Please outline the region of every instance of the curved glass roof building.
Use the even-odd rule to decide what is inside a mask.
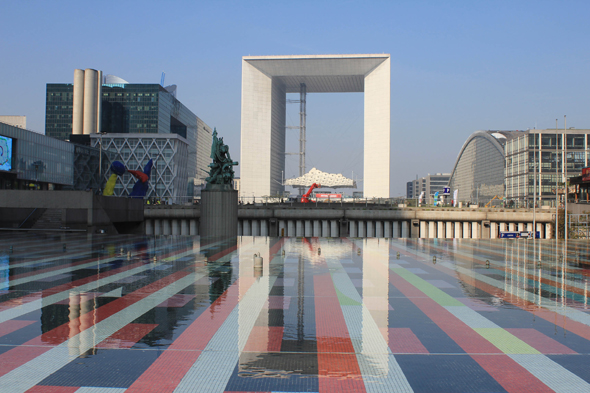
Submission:
[[[475,131],[464,143],[459,153],[453,169],[449,183],[452,193],[456,188],[458,192],[457,200],[463,202],[486,204],[496,196],[499,196],[494,202],[501,204],[504,193],[505,169],[505,156],[504,147],[506,142],[524,133],[517,131]]]

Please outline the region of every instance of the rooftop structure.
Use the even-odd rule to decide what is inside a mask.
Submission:
[[[295,178],[286,180],[283,184],[295,187],[309,187],[315,183],[320,184],[322,188],[356,188],[356,183],[353,179],[349,179],[340,174],[333,174],[321,171],[314,167],[306,175]]]
[[[285,163],[286,93],[300,93],[300,158],[299,175],[303,176],[306,171],[305,161],[306,119],[306,94],[329,92],[365,92],[364,117],[365,121],[364,158],[364,193],[366,197],[389,197],[390,172],[390,56],[386,54],[360,54],[356,55],[250,56],[242,57],[242,112],[241,135],[241,195],[246,197],[282,194],[284,190],[280,182]]]
[[[0,115],[0,123],[3,123],[11,125],[20,128],[26,129],[26,116],[10,115]]]

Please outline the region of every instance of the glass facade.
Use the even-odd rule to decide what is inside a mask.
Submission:
[[[210,162],[210,148],[212,140],[212,130],[200,119],[170,93],[159,84],[102,84],[102,91],[100,131],[107,134],[176,134],[185,139],[188,144],[188,152],[183,163],[186,167],[185,190],[178,194],[193,195],[194,188],[204,183],[207,167]],[[46,135],[64,140],[68,139],[72,131],[73,93],[73,84],[47,84],[46,122]],[[124,162],[130,158],[131,147],[115,152],[121,154]]]
[[[62,140],[67,140],[72,132],[73,93],[73,84],[47,84],[46,95],[46,119],[45,123],[46,131],[46,135]]]
[[[497,196],[493,203],[500,204],[504,193],[504,145],[507,139],[511,138],[512,134],[507,132],[477,131],[468,138],[459,154],[449,182],[452,194],[456,188],[458,192],[458,201],[485,205]]]
[[[4,183],[6,188],[26,188],[26,182],[30,182],[69,186],[74,186],[74,145],[69,143],[27,130],[0,123],[0,135],[13,138],[13,170],[11,174],[16,175],[13,182]]]
[[[540,205],[554,205],[556,196],[555,189],[563,189],[563,184],[565,177],[563,162],[567,162],[567,178],[581,175],[582,168],[587,167],[589,159],[588,140],[590,136],[590,130],[577,130],[573,129],[567,131],[567,137],[562,130],[532,130],[506,143],[506,198],[517,206],[530,206],[536,194]],[[537,176],[536,181],[537,188],[535,192],[535,172]]]

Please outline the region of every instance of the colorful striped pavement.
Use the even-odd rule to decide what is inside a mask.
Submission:
[[[244,237],[208,244],[198,237],[164,236],[51,235],[18,233],[11,239],[6,233],[0,240],[0,392],[102,393],[137,392],[521,392],[590,392],[590,309],[588,305],[588,280],[590,276],[590,245],[583,241],[527,240],[290,238]],[[263,268],[254,267],[254,254],[263,257]]]

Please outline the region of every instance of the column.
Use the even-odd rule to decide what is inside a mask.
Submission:
[[[332,237],[330,231],[329,224],[328,220],[321,220],[322,232],[322,236],[325,237]],[[352,235],[351,236],[352,238]]]
[[[399,238],[400,236],[400,222],[398,221],[393,221],[392,224],[392,237],[395,238]]]
[[[350,237],[358,237],[357,222],[353,220],[351,220],[349,221],[350,229]]]
[[[366,221],[367,231],[366,237],[375,237],[375,222],[371,220],[367,220],[369,221]]]
[[[506,231],[507,230],[506,227],[506,223],[502,222],[500,223],[499,224],[499,231],[502,232]]]
[[[491,239],[496,239],[498,236],[498,223],[494,222],[491,222],[490,225],[490,231]]]
[[[159,219],[154,219],[154,235],[161,235],[161,220]]]
[[[402,238],[409,238],[409,226],[408,221],[404,220],[401,224],[401,232]]]
[[[366,231],[365,222],[363,221],[357,221],[358,238],[359,237],[363,238],[366,237]]]
[[[333,237],[339,237],[338,220],[331,220],[331,230],[330,230],[332,238]]]
[[[283,236],[287,236],[287,231],[286,224],[285,220],[279,220],[278,235],[279,237]]]
[[[195,219],[191,219],[189,224],[190,226],[189,231],[190,229],[190,235],[193,236],[198,235],[198,229],[197,220]]]
[[[471,232],[470,223],[465,221],[464,223],[463,221],[463,238],[466,239],[471,237]]]
[[[533,230],[533,223],[526,223],[526,231],[532,232]]]
[[[514,223],[508,223],[508,227],[509,229],[507,230],[511,231],[515,231],[517,230],[516,228],[516,224]]]
[[[462,236],[463,230],[462,232],[463,227],[461,222],[455,222],[454,225],[454,238],[462,238],[463,234]]]
[[[304,235],[304,222],[301,220],[296,220],[296,237],[303,237]]]
[[[446,238],[453,238],[453,222],[447,221],[445,224],[446,228],[445,235]]]
[[[267,236],[269,235],[268,230],[268,224],[267,220],[261,220],[260,223],[260,235],[263,236]]]
[[[171,222],[171,231],[172,235],[177,236],[179,235],[180,229],[178,219],[172,219]]]
[[[320,220],[313,220],[313,236],[316,237],[322,237],[321,227],[321,223]]]
[[[313,236],[312,231],[312,224],[310,220],[304,220],[304,236],[307,237],[311,237]]]
[[[379,221],[375,221],[375,237],[381,238],[384,237],[383,232],[383,221],[377,220]]]
[[[384,221],[383,224],[383,237],[387,238],[391,238],[391,230],[392,222],[390,221]]]
[[[545,226],[545,239],[551,239],[552,237],[552,224],[550,223],[546,223]]]
[[[251,225],[250,220],[243,220],[243,235],[246,236],[251,236],[252,232],[251,231]]]
[[[436,230],[435,221],[429,221],[428,224],[428,235],[427,237],[431,239],[436,237]]]
[[[479,237],[479,229],[480,223],[475,221],[476,222],[472,222],[472,226],[471,237],[473,239],[478,239]]]
[[[242,220],[238,220],[238,236],[242,236],[243,234],[243,222]]]
[[[544,234],[543,231],[544,227],[543,223],[538,223],[537,221],[536,226],[536,231],[539,232],[539,238],[542,239],[544,238]],[[536,234],[535,235],[536,237]]]
[[[442,221],[438,221],[437,224],[437,238],[445,238],[444,229],[444,224],[446,224]]]
[[[297,236],[296,235],[296,225],[295,220],[287,220],[287,227],[286,236],[293,237]]]
[[[162,227],[162,231],[163,235],[169,235],[171,234],[170,225],[170,220],[166,219],[163,219],[161,222],[163,229]]]
[[[146,219],[145,222],[145,234],[148,235],[153,235],[153,221],[150,219]]]
[[[426,221],[420,221],[420,238],[428,238],[428,230],[427,225],[428,225]],[[404,236],[403,236],[401,237],[406,237]]]
[[[525,230],[525,224],[523,223],[518,223],[518,231],[521,232]]]

